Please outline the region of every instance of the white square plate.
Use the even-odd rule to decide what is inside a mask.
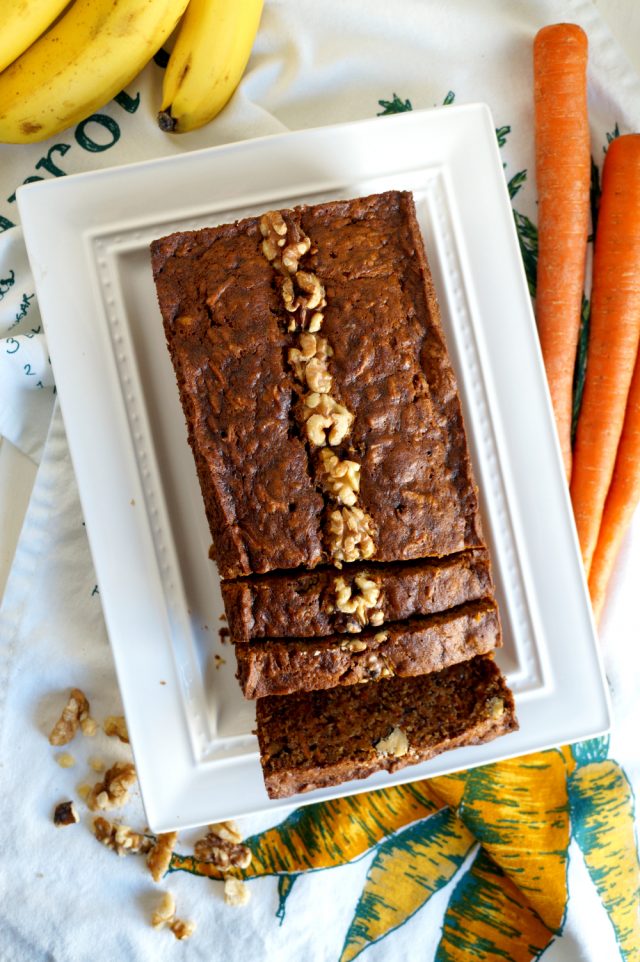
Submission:
[[[609,727],[609,708],[531,310],[491,115],[485,105],[470,105],[292,133],[21,187],[18,201],[88,531],[149,824],[160,832],[282,807],[291,801],[270,801],[264,789],[253,730],[254,706],[244,701],[234,677],[234,652],[218,638],[222,608],[216,569],[207,559],[210,538],[155,296],[148,251],[150,241],[174,231],[227,222],[272,208],[367,194],[390,188],[412,189],[441,305],[446,336],[458,378],[495,571],[506,642],[498,657],[516,694],[521,730],[484,746],[460,749],[417,766],[299,797],[308,802],[405,782],[603,733]]]

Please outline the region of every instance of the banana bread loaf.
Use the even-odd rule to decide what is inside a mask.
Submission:
[[[472,477],[455,379],[446,351],[434,292],[410,193],[393,191],[374,196],[273,212],[219,227],[170,235],[152,244],[153,273],[221,576],[227,578],[275,570],[363,560],[396,561],[444,555],[483,545],[475,484]]]

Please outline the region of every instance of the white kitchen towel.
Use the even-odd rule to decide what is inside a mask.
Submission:
[[[223,904],[222,883],[181,871],[155,887],[139,857],[118,858],[94,840],[77,785],[100,777],[89,770],[89,757],[127,758],[128,748],[100,733],[93,739],[78,737],[67,747],[77,764],[63,770],[46,738],[72,684],[88,693],[96,719],[120,712],[120,702],[85,531],[33,289],[12,196],[27,178],[52,177],[269,133],[454,102],[486,101],[493,111],[526,261],[535,255],[531,226],[536,222],[532,124],[531,52],[534,33],[543,24],[565,20],[581,23],[590,42],[589,94],[594,157],[600,165],[608,136],[640,129],[640,85],[589,0],[411,0],[313,3],[309,0],[272,0],[267,3],[249,69],[231,103],[214,123],[192,134],[172,138],[154,125],[163,68],[152,62],[123,95],[85,122],[44,144],[0,150],[0,431],[41,464],[0,614],[0,961],[158,960],[164,958],[347,961],[363,950],[368,960],[395,959],[535,958],[546,945],[544,960],[608,960],[637,958],[639,935],[637,862],[629,785],[640,786],[639,714],[637,693],[639,616],[634,597],[640,571],[640,525],[637,520],[624,548],[604,622],[603,644],[616,718],[610,744],[603,740],[562,756],[567,772],[565,800],[553,817],[574,819],[568,859],[550,852],[540,890],[567,874],[569,902],[553,938],[536,915],[517,914],[521,932],[508,914],[510,903],[501,903],[501,953],[476,938],[472,954],[464,940],[481,930],[469,896],[483,866],[473,848],[431,898],[417,898],[390,855],[411,850],[422,824],[338,858],[322,871],[255,878],[248,883],[252,901],[242,909]],[[148,921],[160,889],[175,893],[179,916],[196,921],[194,937],[179,946],[168,930],[154,931]],[[361,896],[382,864],[386,867],[387,905],[374,910]],[[54,804],[75,797],[82,823],[57,830],[50,819]],[[241,823],[242,833],[257,840],[274,819],[254,818]],[[135,828],[145,824],[137,793],[122,815]],[[195,833],[184,833],[178,849],[188,854]],[[431,869],[451,855],[433,852]],[[519,812],[524,835],[532,814]],[[298,836],[292,864],[304,854]],[[548,771],[556,771],[560,755],[555,752]],[[490,897],[479,913],[490,916]],[[293,808],[286,829],[298,822]]]

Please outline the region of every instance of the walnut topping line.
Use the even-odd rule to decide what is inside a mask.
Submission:
[[[357,504],[360,487],[360,463],[340,458],[328,448],[341,444],[349,434],[355,416],[331,395],[333,379],[326,363],[334,352],[326,339],[318,336],[324,318],[323,309],[327,305],[325,288],[315,273],[300,268],[300,259],[311,250],[311,240],[296,224],[290,229],[280,211],[270,211],[261,216],[262,253],[282,278],[280,292],[285,309],[290,316],[287,328],[289,332],[299,332],[298,346],[289,349],[288,360],[295,376],[305,391],[301,415],[307,440],[318,452],[316,463],[318,481],[323,490],[339,507],[329,513],[326,531],[329,550],[335,565],[372,557],[375,551],[373,520]]]

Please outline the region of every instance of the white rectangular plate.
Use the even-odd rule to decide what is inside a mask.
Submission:
[[[463,748],[417,766],[299,797],[308,802],[410,781],[600,734],[609,727],[609,708],[533,320],[491,116],[485,105],[470,105],[291,133],[20,188],[18,201],[89,536],[149,824],[160,832],[282,807],[292,802],[269,801],[263,785],[255,738],[253,705],[244,701],[234,677],[234,652],[218,638],[222,608],[216,569],[207,559],[210,538],[155,296],[148,251],[150,241],[174,231],[227,222],[271,208],[367,194],[390,188],[412,189],[440,301],[447,340],[458,377],[495,571],[506,642],[498,657],[516,694],[521,730],[481,747]]]

